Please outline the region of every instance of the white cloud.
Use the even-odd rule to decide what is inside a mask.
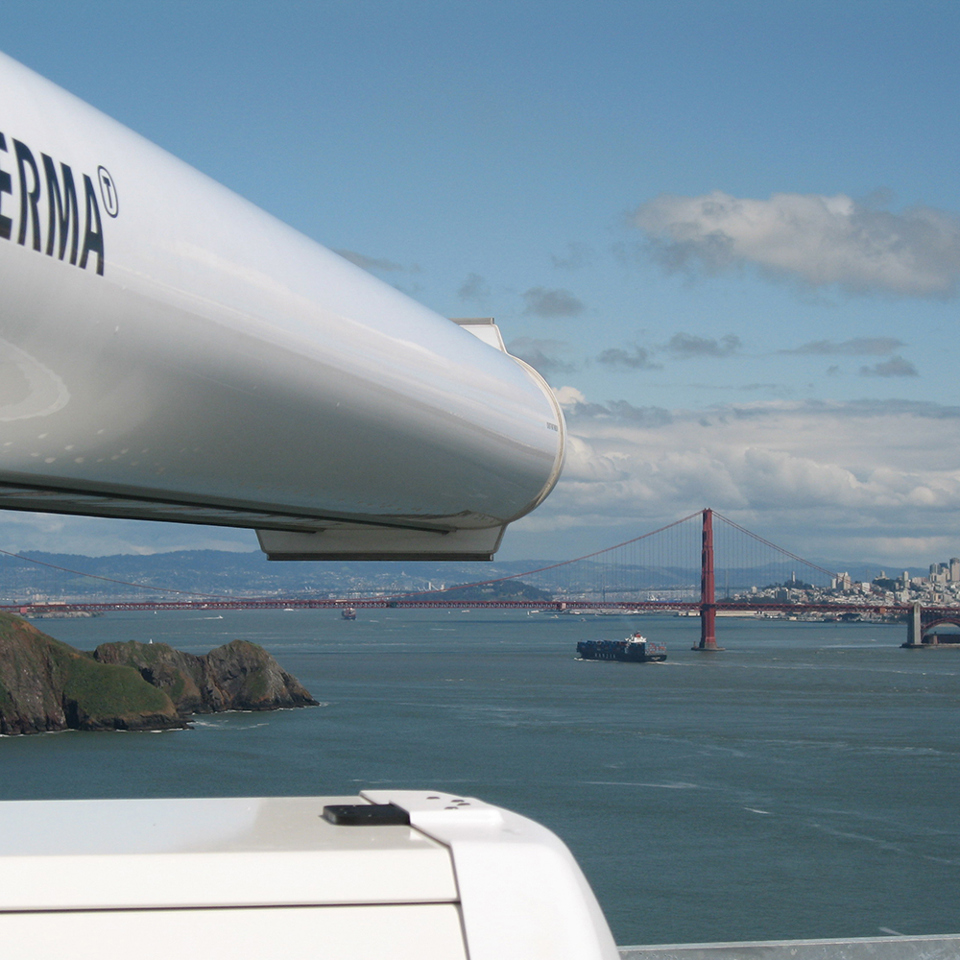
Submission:
[[[664,349],[679,358],[707,357],[719,358],[731,356],[739,352],[742,346],[740,339],[734,335],[727,335],[718,340],[714,338],[706,338],[681,332],[671,337]]]
[[[945,531],[956,531],[950,555],[960,555],[960,409],[933,404],[773,402],[711,408],[707,411],[639,409],[622,401],[604,406],[588,403],[579,392],[567,388],[558,392],[565,403],[570,439],[566,470],[557,489],[538,511],[523,521],[521,529],[545,534],[554,529],[589,531],[600,527],[609,545],[708,506],[800,555],[901,564],[925,564],[942,558]],[[599,536],[595,529],[588,534],[593,545]]]
[[[563,289],[546,289],[541,287],[527,289],[522,295],[526,303],[523,313],[527,315],[534,315],[549,318],[578,316],[584,312],[585,307],[582,301],[570,292]]]
[[[892,354],[895,350],[906,345],[898,339],[889,337],[870,337],[866,338],[855,338],[840,342],[825,340],[808,342],[796,348],[780,350],[779,353],[784,354],[833,356],[883,356]]]
[[[741,199],[719,191],[696,197],[662,196],[637,208],[632,222],[648,236],[651,254],[670,270],[700,268],[708,272],[718,272],[752,264],[773,275],[798,279],[816,287],[835,285],[856,293],[879,292],[906,296],[939,297],[954,295],[960,272],[960,217],[922,206],[895,213],[867,206],[845,195],[774,194],[769,200]]]
[[[579,405],[587,402],[584,394],[578,389],[572,386],[563,386],[558,388],[554,388],[554,393],[559,403],[566,408],[575,408]]]
[[[558,269],[569,270],[579,269],[590,264],[593,256],[593,249],[587,244],[576,242],[567,243],[567,256],[551,255],[550,259],[554,267]]]
[[[550,339],[540,339],[525,337],[513,338],[507,345],[508,352],[529,364],[543,376],[548,377],[554,374],[568,374],[577,369],[577,364],[564,357],[572,350],[567,342]]]
[[[629,351],[622,348],[609,348],[602,351],[597,357],[597,362],[610,369],[645,370],[657,370],[662,369],[662,365],[656,363],[652,360],[650,351],[635,344],[633,349]]]
[[[860,376],[899,377],[916,377],[920,375],[912,363],[900,356],[893,356],[889,360],[877,363],[872,366],[863,366],[860,370]]]
[[[480,303],[485,302],[490,295],[490,289],[488,284],[484,278],[480,275],[475,273],[470,273],[459,289],[457,294],[462,300]]]

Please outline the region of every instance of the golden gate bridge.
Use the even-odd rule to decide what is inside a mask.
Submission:
[[[717,614],[820,615],[838,618],[865,614],[908,621],[908,642],[918,646],[925,631],[942,622],[960,626],[960,608],[928,607],[921,610],[918,604],[850,597],[824,596],[824,591],[837,583],[838,575],[777,545],[708,508],[648,532],[592,553],[519,573],[433,590],[326,596],[249,597],[207,594],[111,579],[36,561],[60,570],[147,591],[175,594],[177,599],[118,600],[91,602],[41,602],[0,605],[1,610],[39,616],[75,612],[97,613],[118,610],[154,610],[270,608],[510,608],[637,612],[672,612],[699,615],[701,634],[697,650],[718,650],[716,634]],[[513,595],[503,587],[514,580],[539,589],[536,598]]]

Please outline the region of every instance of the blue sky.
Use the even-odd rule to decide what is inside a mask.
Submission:
[[[708,505],[801,555],[919,565],[960,553],[960,417],[955,374],[960,241],[959,4],[935,2],[525,2],[84,2],[5,1],[3,50],[303,231],[447,316],[495,316],[513,350],[538,366],[565,402],[572,443],[565,476],[548,502],[508,533],[501,557],[564,557],[593,550]],[[98,553],[210,546],[254,549],[253,533],[9,514],[0,519],[0,547]]]

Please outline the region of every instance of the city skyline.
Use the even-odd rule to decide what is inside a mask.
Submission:
[[[856,556],[897,569],[960,553],[960,412],[951,367],[960,260],[960,189],[954,172],[958,136],[952,106],[960,75],[953,48],[960,12],[952,3],[730,2],[505,4],[237,2],[151,4],[10,0],[4,51],[445,316],[496,316],[510,348],[542,371],[565,404],[570,436],[567,469],[552,497],[508,532],[499,559],[573,556],[642,532],[708,505],[806,556]],[[189,548],[256,550],[252,531],[0,513],[0,548],[100,554]]]

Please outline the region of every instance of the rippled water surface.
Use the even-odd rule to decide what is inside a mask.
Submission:
[[[960,866],[958,693],[960,650],[900,650],[906,627],[720,620],[721,654],[691,652],[700,625],[696,619],[556,616],[518,612],[362,611],[353,623],[327,611],[126,614],[38,623],[46,632],[84,649],[113,640],[150,639],[200,653],[237,637],[261,643],[323,703],[319,708],[264,714],[240,713],[200,718],[191,731],[156,734],[62,734],[0,739],[0,799],[41,798],[352,793],[364,786],[444,789],[501,804],[545,823],[568,843],[591,881],[620,944],[756,939],[871,936],[892,930],[907,934],[959,933]],[[668,662],[644,665],[576,661],[576,640],[620,637],[636,629],[668,645]]]

